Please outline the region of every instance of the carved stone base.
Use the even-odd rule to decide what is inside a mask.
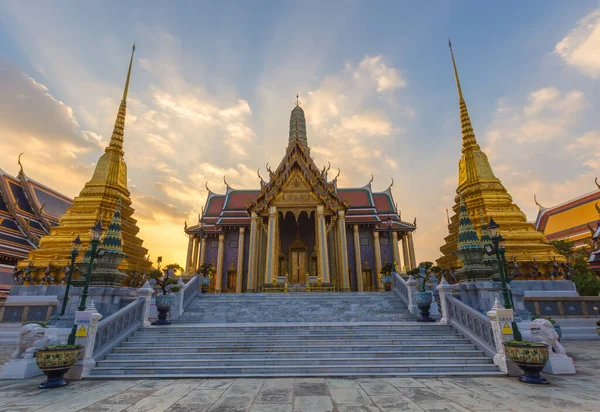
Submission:
[[[576,372],[573,361],[573,359],[566,355],[553,354],[551,353],[548,361],[545,366],[543,371],[548,373],[557,375],[562,374],[575,374]]]
[[[43,373],[37,365],[35,357],[34,358],[20,359],[12,359],[7,362],[2,368],[0,375],[0,379],[25,379],[36,376],[42,375]]]

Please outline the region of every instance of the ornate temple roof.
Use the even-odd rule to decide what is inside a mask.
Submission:
[[[599,217],[600,211],[597,205],[600,205],[600,190],[595,190],[552,207],[544,207],[535,200],[539,208],[535,223],[536,229],[543,232],[546,236],[548,240],[567,240],[575,242],[575,246],[587,246],[586,241],[590,240],[595,229]]]
[[[332,181],[328,181],[328,172],[330,167],[319,169],[310,156],[310,149],[307,145],[305,116],[299,104],[291,111],[289,141],[285,156],[275,171],[267,166],[270,181],[263,180],[258,170],[260,190],[236,190],[228,185],[225,178],[226,190],[225,194],[218,194],[210,190],[207,185],[208,196],[198,223],[192,226],[186,226],[186,233],[190,234],[203,232],[208,233],[219,233],[227,227],[250,226],[250,210],[263,211],[277,196],[292,174],[296,173],[298,185],[309,182],[316,197],[320,198],[325,206],[331,210],[346,210],[346,222],[350,224],[364,224],[388,228],[386,220],[391,219],[393,231],[414,231],[417,225],[403,222],[394,202],[391,190],[393,183],[383,192],[372,192],[373,175],[366,186],[354,188],[337,188],[337,175]]]
[[[12,283],[12,270],[17,261],[27,257],[28,252],[37,248],[41,237],[49,233],[50,229],[58,225],[60,217],[72,203],[72,199],[28,177],[21,168],[16,178],[0,169],[0,284]]]

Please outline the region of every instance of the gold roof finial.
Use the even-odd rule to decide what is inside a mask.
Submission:
[[[24,153],[23,152],[19,154],[18,159],[18,164],[20,168],[19,174],[24,174],[23,166],[22,165],[21,161],[21,157]]]
[[[106,150],[115,150],[123,154],[123,147],[124,133],[126,110],[126,101],[128,93],[133,59],[133,57],[135,50],[135,42],[132,48],[125,85],[122,98],[114,126],[113,131],[109,145]]]
[[[469,149],[481,150],[476,140],[475,136],[468,112],[465,100],[464,101],[462,90],[451,43],[449,38],[449,45],[455,77],[459,100],[460,116],[462,131],[463,148],[462,149],[463,152]]]
[[[298,93],[296,96],[297,100],[296,98],[296,106],[300,106],[299,97]]]

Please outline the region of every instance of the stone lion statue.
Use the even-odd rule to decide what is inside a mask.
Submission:
[[[35,356],[35,352],[40,349],[51,344],[52,339],[46,335],[46,329],[40,325],[35,323],[21,325],[19,340],[19,347],[12,355],[12,359],[28,358],[32,358]]]
[[[558,339],[558,335],[550,321],[542,318],[538,318],[531,322],[529,326],[531,334],[532,341],[546,344],[551,352],[549,353],[554,353],[562,355],[566,355],[566,351],[559,341]]]

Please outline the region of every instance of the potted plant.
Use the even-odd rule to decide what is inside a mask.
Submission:
[[[47,389],[65,386],[70,382],[63,377],[79,358],[81,353],[82,345],[51,345],[38,350],[36,354],[36,362],[38,366],[44,373],[47,377],[46,381],[42,382],[38,387],[42,389]]]
[[[200,281],[201,289],[201,293],[207,293],[208,290],[212,279],[213,267],[211,264],[206,264],[201,265],[199,268],[197,273],[201,274]]]
[[[432,262],[421,262],[418,267],[408,272],[411,275],[418,275],[419,279],[418,282],[418,290],[414,295],[414,299],[421,313],[421,318],[416,320],[420,322],[435,322],[435,320],[430,317],[429,313],[431,304],[433,299],[433,295],[431,291],[427,291],[427,283],[432,273],[439,272],[441,268],[434,266]]]
[[[548,320],[553,326],[559,337],[559,341],[560,340],[562,336],[562,332],[561,328],[554,319],[549,316],[543,317],[545,316],[542,316],[536,315],[532,317],[532,320],[539,319],[537,318],[542,318]]]
[[[172,306],[174,298],[172,294],[177,292],[181,289],[177,285],[177,281],[174,277],[175,270],[179,270],[182,268],[177,264],[169,264],[161,271],[159,266],[159,268],[152,270],[149,274],[149,278],[155,280],[155,286],[161,287],[160,288],[162,295],[156,295],[155,302],[158,312],[158,320],[152,323],[154,325],[169,325],[171,322],[167,320],[168,313]]]
[[[388,262],[381,268],[380,273],[380,280],[384,287],[385,292],[386,291],[390,291],[391,290],[392,280],[392,272],[394,271],[395,267],[395,263]]]
[[[519,341],[513,341],[505,342],[504,347],[506,355],[523,370],[524,374],[519,379],[521,382],[533,384],[550,384],[540,373],[544,368],[549,358],[549,350],[547,345],[543,343]]]

